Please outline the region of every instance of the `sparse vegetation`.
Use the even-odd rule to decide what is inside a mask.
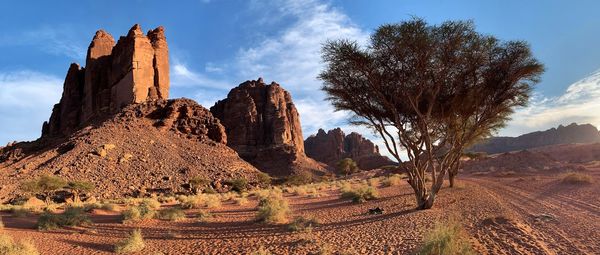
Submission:
[[[285,185],[292,186],[297,186],[301,185],[308,184],[314,181],[315,178],[313,174],[307,171],[302,172],[291,175],[286,178]]]
[[[288,229],[295,232],[298,231],[304,231],[307,229],[311,229],[316,226],[320,224],[318,220],[316,218],[310,217],[305,217],[299,216],[301,217],[297,217],[289,224],[288,225]]]
[[[257,179],[258,177],[258,182],[259,186],[266,187],[268,187],[272,182],[272,178],[266,173],[262,173],[262,172],[258,174]]]
[[[36,226],[40,230],[49,230],[58,229],[63,227],[82,226],[91,223],[90,219],[85,212],[84,208],[80,207],[67,207],[62,214],[54,214],[50,212],[44,212],[38,219]]]
[[[4,233],[0,233],[0,254],[5,255],[38,255],[39,253],[36,248],[32,242],[27,240],[23,240],[16,242],[8,235]]]
[[[455,220],[450,220],[449,222],[444,224],[440,223],[435,226],[435,228],[426,235],[423,246],[418,253],[420,255],[465,255],[476,254],[472,248],[467,235],[461,224]]]
[[[248,182],[246,178],[241,177],[239,178],[233,179],[227,182],[228,184],[232,186],[232,190],[240,193],[246,191],[248,187]]]
[[[197,215],[198,219],[198,221],[203,222],[208,221],[210,219],[214,218],[214,215],[208,211],[200,210]]]
[[[242,206],[248,204],[249,200],[245,197],[234,198],[236,204]]]
[[[257,216],[258,220],[268,223],[273,224],[279,224],[288,222],[290,213],[290,209],[287,200],[283,196],[281,192],[272,191],[268,196],[260,199],[258,206],[258,211]]]
[[[47,205],[51,202],[51,198],[55,193],[57,191],[61,189],[67,185],[66,181],[59,177],[50,175],[43,175],[38,178],[33,180],[23,182],[20,187],[22,191],[35,195],[43,195],[43,196]]]
[[[359,169],[355,161],[350,158],[344,158],[338,162],[336,166],[338,171],[343,174],[346,175],[347,175],[358,172],[360,170]]]
[[[376,188],[368,185],[360,184],[362,185],[357,185],[348,187],[348,186],[344,187],[341,191],[341,198],[347,199],[351,199],[354,203],[361,203],[370,200],[376,199],[380,196]]]
[[[115,245],[115,252],[120,254],[123,253],[131,253],[138,252],[142,251],[145,247],[145,243],[140,229],[136,229],[126,238],[122,240]]]
[[[384,187],[397,186],[401,185],[402,181],[402,176],[399,174],[393,174],[395,175],[388,176],[388,177],[384,179],[382,183]]]
[[[122,212],[121,217],[122,215],[122,220],[124,223],[135,222],[147,219],[153,219],[157,211],[153,210],[146,205],[141,205],[139,206],[131,206],[124,211]]]
[[[93,183],[85,181],[72,181],[67,183],[66,188],[72,192],[73,196],[73,202],[77,203],[81,202],[80,195],[80,194],[84,192],[88,192],[92,191],[95,187]]]
[[[207,195],[204,200],[207,208],[220,208],[222,205],[220,198],[216,195]]]
[[[199,194],[202,188],[210,184],[210,181],[201,176],[196,176],[192,178],[189,181],[190,186],[195,194]]]
[[[182,220],[186,218],[185,212],[181,209],[176,207],[171,207],[173,208],[167,208],[162,210],[157,213],[157,217],[162,220],[173,221],[178,221]]]
[[[571,173],[565,174],[562,178],[562,182],[568,184],[578,185],[585,184],[589,184],[593,183],[593,178],[591,175],[583,173],[573,172]]]

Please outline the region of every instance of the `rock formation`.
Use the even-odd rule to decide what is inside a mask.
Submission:
[[[339,128],[327,131],[326,133],[323,129],[319,129],[318,133],[307,138],[304,142],[304,146],[306,151],[306,155],[316,160],[327,164],[334,168],[338,161],[345,158],[350,158],[357,162],[360,169],[367,170],[373,169],[387,165],[396,164],[385,156],[380,155],[378,146],[374,145],[371,141],[365,138],[360,134],[353,132],[347,135]]]
[[[303,138],[298,111],[292,101],[291,95],[277,83],[265,84],[260,77],[257,81],[246,81],[230,91],[226,99],[219,101],[210,109],[214,116],[220,119],[226,130],[229,146],[238,152],[241,157],[254,165],[261,170],[273,175],[280,176],[303,170],[322,171],[318,163],[306,157],[304,151]]]
[[[97,31],[88,49],[85,69],[73,63],[70,67],[65,80],[63,94],[59,103],[55,105],[49,121],[44,123],[41,136],[67,136],[80,128],[82,124],[99,117],[105,117],[109,114],[116,113],[122,108],[132,103],[140,103],[148,100],[167,99],[169,90],[169,75],[168,48],[162,27],[155,28],[144,35],[139,25],[134,25],[126,36],[120,37],[116,45],[112,36],[102,30]]]
[[[590,124],[577,125],[575,122],[565,127],[561,125],[557,128],[552,128],[545,131],[539,131],[526,134],[516,137],[493,137],[485,140],[469,148],[467,151],[478,152],[484,152],[491,154],[528,149],[538,147],[551,145],[575,143],[593,143],[600,142],[600,134],[596,127]]]

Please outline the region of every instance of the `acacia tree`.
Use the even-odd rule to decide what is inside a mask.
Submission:
[[[449,170],[455,177],[464,148],[478,139],[485,137],[504,125],[515,107],[526,105],[532,87],[539,79],[544,67],[532,55],[528,45],[521,41],[501,42],[494,37],[477,33],[472,22],[450,21],[437,26],[429,25],[422,19],[380,26],[372,36],[368,47],[362,48],[355,42],[347,40],[330,41],[324,45],[322,56],[327,66],[318,78],[324,81],[323,89],[336,109],[354,112],[353,123],[369,126],[382,137],[386,148],[408,175],[408,181],[414,191],[418,209],[427,209],[432,207],[436,195],[442,186],[445,174]],[[401,158],[402,149],[407,153],[408,161],[404,162]],[[426,174],[431,174],[431,186],[426,186]]]

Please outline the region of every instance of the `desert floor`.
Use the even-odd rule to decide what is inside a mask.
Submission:
[[[188,218],[178,222],[151,220],[133,224],[121,224],[118,212],[95,210],[91,216],[93,222],[91,226],[44,232],[35,229],[36,216],[16,217],[6,213],[2,215],[6,232],[16,239],[31,239],[42,254],[101,254],[112,253],[114,244],[136,228],[141,229],[147,245],[142,254],[250,254],[262,247],[275,254],[307,254],[316,253],[324,247],[340,252],[359,254],[412,254],[420,245],[424,234],[438,222],[452,217],[460,219],[470,235],[474,247],[480,254],[599,254],[600,245],[600,167],[588,165],[588,173],[595,177],[596,183],[577,185],[561,183],[561,174],[498,177],[490,175],[461,175],[458,187],[442,189],[432,210],[415,211],[412,191],[406,182],[399,186],[380,188],[381,198],[360,204],[339,198],[339,192],[335,190],[326,191],[322,197],[312,198],[286,194],[295,215],[314,217],[322,223],[310,233],[300,233],[290,232],[285,225],[269,225],[254,221],[257,201],[251,197],[249,204],[242,206],[226,201],[221,209],[210,210],[216,217],[206,222],[200,222],[196,219],[194,210],[187,210]],[[367,215],[368,208],[383,207],[386,213],[380,215]]]

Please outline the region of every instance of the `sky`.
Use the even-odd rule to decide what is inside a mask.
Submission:
[[[528,107],[518,109],[509,123],[497,135],[514,136],[573,122],[600,125],[600,15],[600,1],[590,0],[570,1],[548,0],[497,0],[493,1],[441,0],[424,1],[414,0],[355,0],[351,1],[333,0],[260,0],[118,1],[65,0],[61,1],[3,1],[0,5],[0,146],[11,141],[33,140],[39,137],[43,121],[49,118],[53,104],[59,101],[65,75],[70,63],[75,62],[85,65],[86,50],[96,30],[103,29],[116,37],[126,34],[130,27],[137,23],[146,31],[161,25],[165,27],[170,54],[171,98],[185,97],[193,99],[209,109],[217,100],[225,98],[230,89],[245,81],[263,77],[266,82],[275,81],[290,92],[299,111],[305,138],[322,128],[326,130],[341,126],[347,133],[354,131],[362,133],[381,145],[381,141],[366,128],[349,125],[349,113],[334,111],[321,90],[322,82],[316,78],[324,66],[320,56],[320,48],[325,40],[350,39],[365,45],[373,31],[382,24],[395,23],[419,17],[434,25],[447,20],[472,20],[480,33],[493,35],[502,40],[525,40],[530,44],[534,54],[547,67],[542,80],[536,87]]]

